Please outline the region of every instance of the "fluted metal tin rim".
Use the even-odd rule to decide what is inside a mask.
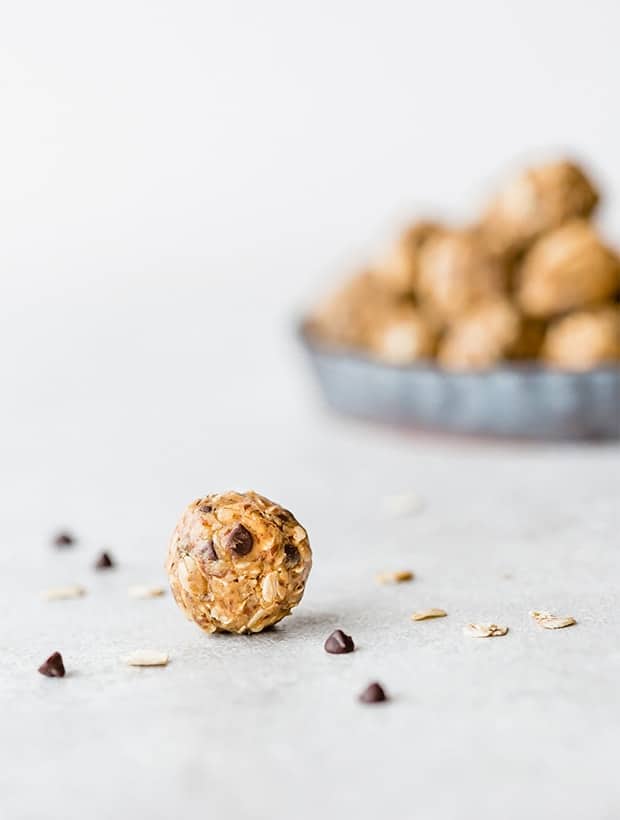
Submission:
[[[358,351],[336,348],[316,338],[302,320],[297,326],[298,336],[309,356],[327,403],[339,412],[386,423],[442,432],[547,440],[587,440],[620,438],[620,367],[614,366],[576,372],[551,369],[536,363],[507,363],[487,370],[471,372],[453,372],[440,369],[432,362],[404,366],[390,365],[366,357]]]

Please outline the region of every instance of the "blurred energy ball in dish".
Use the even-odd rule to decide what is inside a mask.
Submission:
[[[519,340],[520,332],[520,318],[517,310],[505,299],[498,299],[480,304],[464,314],[450,327],[443,338],[438,351],[438,363],[449,370],[479,370],[493,366],[508,356]]]
[[[434,351],[436,336],[431,322],[413,304],[401,303],[380,317],[372,329],[369,338],[369,353],[378,359],[391,364],[402,365],[431,357]]]
[[[386,313],[393,302],[392,292],[386,292],[379,280],[372,271],[362,271],[348,279],[334,291],[321,300],[310,316],[310,323],[314,332],[329,342],[346,347],[365,347],[370,330],[380,317]]]
[[[321,302],[303,324],[302,337],[329,403],[343,412],[397,424],[412,423],[422,427],[479,434],[563,438],[620,437],[620,358],[618,354],[618,316],[620,297],[620,257],[603,240],[590,220],[599,201],[599,191],[576,163],[562,160],[527,168],[502,187],[484,212],[460,227],[422,220],[414,221],[370,269],[354,277]]]
[[[523,251],[542,234],[558,227],[571,218],[589,218],[599,202],[599,194],[593,183],[579,166],[571,161],[561,160],[523,170],[508,181],[498,192],[489,205],[481,222],[481,226],[490,246],[499,253],[511,255]]]
[[[524,312],[535,317],[547,317],[610,300],[620,286],[620,258],[604,244],[593,227],[584,220],[573,220],[551,232],[537,241],[525,257],[519,276],[517,299]]]
[[[440,233],[443,229],[439,223],[424,220],[420,220],[405,230],[389,248],[385,255],[381,257],[375,267],[375,275],[386,289],[402,295],[412,294],[417,287],[419,266],[421,252],[428,241],[432,237]]]
[[[417,365],[431,358],[441,369],[476,370],[494,367],[503,362],[537,361],[541,367],[550,359],[539,355],[548,322],[567,313],[612,304],[620,292],[620,257],[605,244],[589,220],[599,200],[599,194],[583,170],[573,162],[561,160],[525,169],[502,188],[480,219],[462,227],[449,227],[435,221],[417,220],[398,236],[388,253],[369,269],[353,277],[317,305],[306,326],[316,338],[337,348],[356,350],[369,358],[396,366]]]
[[[549,327],[544,341],[543,356],[546,362],[555,367],[572,370],[585,370],[600,366],[617,364],[620,360],[620,307],[607,307],[596,310],[577,312],[558,320]]]
[[[424,246],[420,254],[417,288],[416,292],[421,304],[443,323],[448,323],[478,303],[486,301],[503,293],[506,285],[505,271],[498,259],[493,256],[477,231],[466,229],[445,231],[433,235]]]

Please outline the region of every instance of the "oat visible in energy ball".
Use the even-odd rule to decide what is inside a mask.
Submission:
[[[289,511],[255,492],[231,492],[209,495],[191,503],[182,514],[170,541],[166,566],[175,600],[186,616],[207,632],[223,631],[237,633],[258,632],[280,621],[300,602],[312,562],[312,554],[306,531]]]

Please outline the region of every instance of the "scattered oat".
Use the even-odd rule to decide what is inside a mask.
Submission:
[[[469,624],[463,628],[464,634],[471,637],[481,638],[503,636],[509,632],[508,627],[496,625],[497,624]]]
[[[136,585],[129,588],[128,593],[130,598],[141,599],[160,597],[165,594],[165,588],[159,586]]]
[[[71,586],[52,588],[49,589],[44,592],[44,596],[48,601],[58,600],[62,600],[78,598],[84,596],[86,592],[85,588],[79,585],[71,585]]]
[[[407,570],[399,570],[401,571],[386,572],[378,574],[377,579],[379,583],[384,584],[407,582],[414,578],[414,573]]]
[[[424,501],[416,494],[411,492],[409,493],[403,493],[385,496],[382,500],[382,507],[385,514],[391,517],[397,518],[410,516],[418,514],[424,509]]]
[[[168,665],[169,657],[167,653],[149,650],[136,650],[126,657],[126,663],[131,666],[143,667],[164,666]]]
[[[442,609],[434,608],[428,609],[414,612],[411,616],[411,619],[415,621],[420,621],[430,619],[439,618],[447,616],[447,612]]]
[[[530,615],[536,622],[540,626],[546,629],[558,629],[574,625],[577,623],[573,617],[569,616],[565,617],[557,616],[545,611],[531,611]]]

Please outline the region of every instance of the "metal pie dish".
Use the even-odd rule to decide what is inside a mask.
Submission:
[[[340,413],[384,423],[438,432],[546,440],[595,440],[620,438],[620,366],[611,366],[576,372],[551,369],[538,363],[507,362],[491,369],[477,372],[453,372],[440,369],[431,360],[405,366],[394,366],[366,357],[360,352],[335,347],[323,341],[303,321],[298,324],[298,335],[311,363],[328,405]]]

